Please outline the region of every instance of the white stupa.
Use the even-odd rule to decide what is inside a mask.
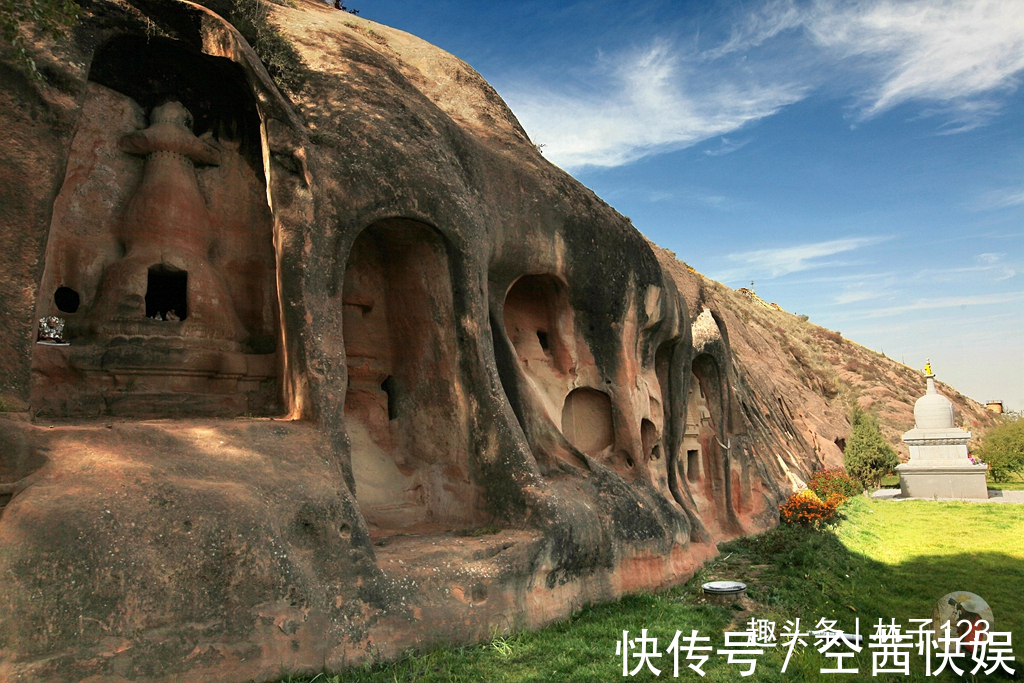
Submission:
[[[934,378],[929,361],[925,368],[927,393],[917,401],[914,408],[915,428],[905,433],[902,438],[909,448],[910,461],[897,467],[901,484],[901,498],[954,499],[988,499],[986,479],[987,466],[973,464],[968,457],[967,445],[972,433],[955,426],[955,416],[953,404],[936,390]]]

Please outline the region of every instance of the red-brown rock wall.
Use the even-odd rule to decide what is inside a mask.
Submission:
[[[3,205],[10,268],[0,280],[10,323],[0,335],[11,406],[33,408],[0,421],[0,680],[266,680],[282,671],[338,667],[432,643],[471,642],[506,628],[536,628],[590,603],[680,583],[715,552],[715,542],[775,525],[779,501],[819,467],[841,463],[839,441],[848,433],[841,387],[799,336],[815,333],[752,309],[736,293],[703,279],[645,240],[627,220],[542,156],[492,89],[469,66],[413,37],[310,2],[271,8],[271,21],[305,61],[305,85],[282,93],[242,37],[220,17],[197,5],[170,0],[118,3],[88,3],[70,44],[60,87],[3,74],[4,129],[37,142],[6,147],[8,176],[27,190]],[[65,344],[33,344],[39,316],[66,317]],[[55,49],[39,44],[41,64]]]

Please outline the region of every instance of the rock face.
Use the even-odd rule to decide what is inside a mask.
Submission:
[[[310,2],[272,9],[271,19],[308,65],[303,87],[282,94],[236,29],[207,8],[173,0],[86,3],[71,45],[36,44],[34,57],[49,82],[37,84],[3,62],[3,235],[0,358],[6,405],[30,409],[0,415],[0,681],[244,681],[345,665],[435,643],[472,642],[501,629],[538,627],[595,601],[681,582],[725,539],[774,525],[779,501],[814,469],[839,463],[848,426],[832,380],[811,367],[779,365],[780,343],[752,322],[735,295],[685,269],[578,182],[545,161],[494,91],[467,65],[411,36]],[[36,344],[36,320],[62,316],[68,347]]]

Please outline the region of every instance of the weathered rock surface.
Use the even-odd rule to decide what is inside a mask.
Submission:
[[[468,65],[412,36],[309,2],[272,9],[271,20],[306,61],[305,85],[282,95],[246,41],[220,16],[197,5],[169,0],[87,3],[69,45],[36,44],[34,57],[49,81],[37,83],[0,62],[2,216],[0,369],[6,406],[29,408],[0,418],[0,681],[244,681],[392,656],[411,646],[474,641],[498,629],[538,627],[589,603],[681,582],[726,539],[775,524],[778,501],[815,469],[841,463],[840,443],[847,433],[842,378],[831,375],[832,359],[869,354],[783,312],[759,310],[650,245],[622,216],[541,156],[497,94]],[[36,319],[64,316],[68,346],[36,344]]]

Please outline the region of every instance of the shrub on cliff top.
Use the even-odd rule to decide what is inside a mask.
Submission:
[[[77,5],[71,0],[4,0],[0,5],[0,34],[14,49],[14,60],[38,79],[43,79],[26,48],[24,30],[27,25],[38,29],[53,39],[57,39],[65,35],[70,27],[74,25],[77,19],[79,10]]]
[[[263,0],[230,0],[230,9],[226,17],[250,44],[277,85],[287,90],[298,91],[305,82],[305,66],[301,57],[296,49],[269,20],[268,9]]]
[[[844,463],[847,472],[865,486],[879,487],[882,477],[891,474],[899,463],[898,456],[881,434],[877,419],[856,406],[852,410],[850,416],[852,427],[851,434],[844,451]]]

